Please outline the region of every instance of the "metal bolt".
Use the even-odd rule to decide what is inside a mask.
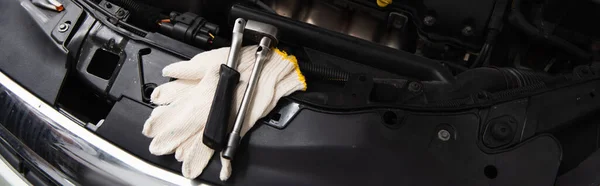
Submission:
[[[422,85],[420,83],[416,82],[413,82],[409,83],[409,85],[408,90],[412,92],[418,92],[422,91]]]
[[[438,132],[438,138],[443,141],[447,141],[449,140],[451,136],[450,132],[444,129],[440,130]]]
[[[393,12],[389,14],[389,17],[392,21],[392,26],[397,29],[400,29],[406,25],[408,18],[408,17],[400,13],[394,12]]]
[[[430,26],[434,25],[436,21],[436,18],[432,16],[426,16],[423,21],[425,25]]]
[[[465,36],[469,36],[473,35],[474,32],[473,27],[469,26],[465,26],[462,30],[462,34]]]
[[[106,44],[107,48],[112,49],[116,48],[115,47],[115,43],[116,45],[115,39],[111,38]]]
[[[492,137],[497,140],[508,140],[508,139],[511,135],[513,131],[510,125],[505,122],[497,122],[492,125]]]
[[[58,31],[62,33],[67,31],[69,28],[69,24],[65,22],[66,23],[61,23],[58,27]]]
[[[121,9],[120,9],[116,12],[116,16],[119,18],[123,18],[123,17],[125,14],[125,12]]]

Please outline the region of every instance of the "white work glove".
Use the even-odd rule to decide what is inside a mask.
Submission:
[[[150,98],[153,103],[161,105],[155,108],[144,126],[142,133],[147,136],[154,138],[149,148],[151,153],[157,155],[169,154],[175,152],[176,159],[183,162],[182,172],[185,177],[194,178],[201,174],[215,151],[202,144],[202,136],[219,77],[218,73],[220,66],[227,58],[229,48],[223,48],[202,53],[187,61],[172,64],[163,69],[163,76],[178,78],[178,80],[164,84],[156,88]],[[256,88],[253,100],[241,131],[242,136],[252,127],[257,120],[270,112],[280,98],[299,90],[305,90],[306,86],[304,78],[300,72],[295,58],[275,49],[271,56],[265,63]],[[242,48],[241,59],[237,69],[240,73],[240,81],[234,95],[234,110],[231,117],[233,118],[238,109],[251,72],[255,56],[256,46]],[[231,166],[229,160],[221,158],[222,168],[220,176],[221,180],[225,180],[231,175]]]

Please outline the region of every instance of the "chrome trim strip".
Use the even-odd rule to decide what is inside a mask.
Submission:
[[[76,183],[89,181],[85,174],[78,172],[94,171],[94,175],[103,175],[102,177],[114,179],[121,183],[129,185],[206,185],[195,180],[190,180],[172,172],[167,171],[155,166],[140,159],[115,146],[92,133],[60,113],[51,106],[45,103],[13,81],[3,73],[0,72],[0,83],[7,89],[19,98],[36,113],[35,114],[47,120],[43,126],[27,126],[30,127],[41,127],[48,130],[50,134],[45,136],[47,143],[55,149],[56,153],[62,155],[57,157],[72,159],[78,165],[77,170],[60,175],[49,176],[56,178],[55,176],[64,177],[64,180],[56,180],[60,183],[70,182],[75,181]],[[19,155],[32,158],[28,161],[36,161],[32,154],[28,154],[18,150]],[[7,138],[6,134],[7,129],[1,126],[0,133],[2,133],[2,138]],[[4,139],[11,145],[18,145],[12,140]],[[60,166],[53,165],[57,169],[65,170]]]

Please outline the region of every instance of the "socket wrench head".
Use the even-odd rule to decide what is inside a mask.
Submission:
[[[256,42],[260,42],[264,36],[270,38],[271,42],[269,43],[269,47],[275,47],[278,43],[278,29],[272,25],[256,21],[250,20],[248,20],[245,27],[245,37]]]

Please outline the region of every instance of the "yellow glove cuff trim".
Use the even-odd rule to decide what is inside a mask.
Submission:
[[[294,55],[289,55],[284,51],[280,50],[277,48],[276,47],[274,51],[285,59],[289,61],[294,65],[294,69],[298,77],[298,80],[303,83],[303,87],[302,91],[305,91],[307,88],[305,77],[300,70],[297,59],[296,58]]]

